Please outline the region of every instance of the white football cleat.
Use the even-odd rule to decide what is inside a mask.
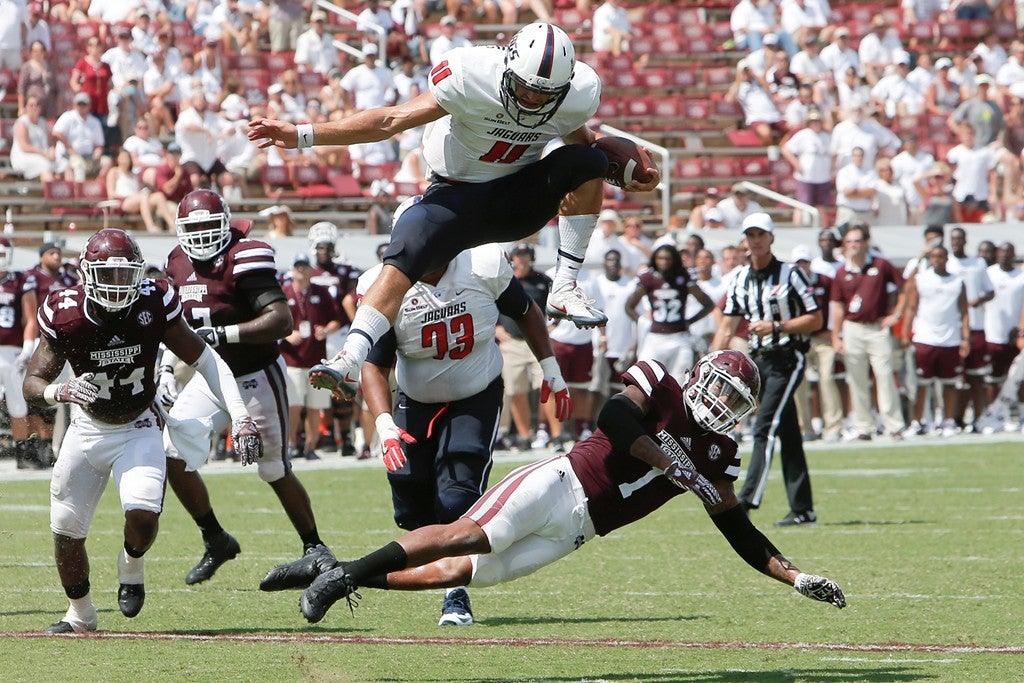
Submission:
[[[312,367],[309,372],[309,380],[311,385],[316,388],[329,390],[338,398],[346,400],[352,400],[358,391],[361,362],[357,362],[343,350],[332,359]]]
[[[594,300],[587,298],[576,282],[551,291],[547,297],[546,312],[549,318],[570,320],[579,328],[602,326],[608,322],[608,317],[594,306]]]

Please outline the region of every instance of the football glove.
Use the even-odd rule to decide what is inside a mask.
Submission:
[[[381,445],[383,463],[390,473],[400,469],[407,462],[401,443],[415,443],[416,439],[403,429],[399,428],[394,422],[390,413],[383,413],[377,417],[375,424]]]
[[[685,467],[681,464],[675,462],[664,469],[664,474],[672,483],[681,488],[693,492],[705,505],[712,506],[721,503],[721,498],[713,484],[705,477],[695,470]]]
[[[834,580],[821,576],[801,573],[795,578],[794,589],[802,595],[817,601],[827,602],[841,609],[846,606],[846,600],[842,589]]]
[[[158,381],[156,393],[156,397],[159,403],[165,410],[171,410],[178,396],[177,383],[171,366],[164,365],[160,367],[158,375]]]
[[[553,394],[555,402],[555,416],[560,421],[566,421],[572,414],[572,405],[569,390],[562,376],[556,359],[552,356],[540,360],[543,377],[540,396],[540,401],[545,404]]]
[[[100,388],[91,382],[96,374],[88,372],[72,378],[65,382],[57,385],[54,397],[56,401],[66,403],[73,403],[83,406],[91,405],[98,397]]]
[[[251,416],[233,421],[231,436],[233,447],[243,466],[256,463],[262,458],[263,450],[262,440],[256,425]]]
[[[24,374],[32,355],[32,352],[25,353],[24,351],[17,356],[15,363],[15,368],[18,374]]]
[[[227,338],[224,326],[211,327],[207,326],[195,328],[195,333],[205,342],[213,348],[217,348],[219,345],[227,343]]]

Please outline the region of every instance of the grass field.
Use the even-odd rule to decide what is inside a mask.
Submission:
[[[819,449],[809,453],[819,525],[778,531],[770,525],[787,511],[778,473],[754,522],[803,570],[831,575],[845,587],[849,607],[841,611],[806,599],[752,570],[734,554],[693,497],[686,495],[639,523],[592,542],[562,562],[517,582],[471,592],[477,625],[456,631],[437,628],[440,593],[394,593],[366,590],[354,617],[339,603],[319,625],[307,625],[297,610],[298,592],[262,594],[255,587],[270,566],[297,556],[301,547],[269,488],[252,472],[206,477],[220,518],[242,543],[243,555],[224,566],[213,581],[189,589],[182,579],[201,551],[198,531],[170,495],[158,540],[147,556],[147,603],[138,618],[125,620],[116,608],[116,554],[120,546],[122,518],[111,486],[95,519],[90,540],[93,595],[100,614],[100,632],[88,637],[42,637],[39,631],[62,616],[67,603],[56,577],[48,528],[48,493],[45,481],[0,482],[0,681],[688,681],[706,683],[742,681],[1024,681],[1024,577],[1024,444],[964,439],[892,447]],[[313,499],[323,537],[341,557],[360,555],[396,537],[383,468],[311,469],[297,468]],[[512,466],[499,461],[492,483]]]

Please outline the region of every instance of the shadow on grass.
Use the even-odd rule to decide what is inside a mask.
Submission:
[[[549,616],[523,617],[489,617],[476,622],[489,627],[495,627],[515,625],[571,624],[645,622],[671,622],[705,620],[711,618],[707,615],[672,616],[656,617],[639,615],[635,617],[609,616],[582,617],[570,618],[553,615]]]
[[[874,683],[895,683],[917,681],[935,680],[935,676],[922,673],[912,667],[873,667],[867,666],[862,668],[793,669],[754,671],[723,670],[700,672],[672,672],[660,673],[646,672],[641,677],[645,681],[692,683],[790,683],[808,681],[819,683],[837,683],[849,681],[866,681]],[[579,683],[581,676],[565,677],[491,678],[474,678],[475,683],[516,683],[520,681],[536,683]],[[599,673],[585,672],[582,680],[623,681],[638,681],[636,673]],[[419,679],[427,683],[449,683],[452,678],[430,679]]]
[[[863,520],[858,519],[854,520],[850,520],[822,523],[818,521],[818,526],[885,526],[908,525],[935,524],[934,520]]]

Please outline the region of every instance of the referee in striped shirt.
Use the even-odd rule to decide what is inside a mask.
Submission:
[[[809,346],[808,336],[822,326],[822,314],[815,301],[806,276],[793,264],[783,263],[772,254],[774,224],[769,214],[758,212],[745,217],[742,225],[749,249],[750,264],[742,267],[727,290],[722,321],[713,343],[714,350],[728,348],[742,316],[749,320],[749,348],[761,374],[760,404],[754,420],[753,451],[739,499],[746,510],[759,508],[762,501],[777,439],[781,442],[781,458],[790,511],[776,526],[792,526],[812,523],[816,521],[808,472],[794,398],[796,389],[803,377],[805,366],[805,353]]]

